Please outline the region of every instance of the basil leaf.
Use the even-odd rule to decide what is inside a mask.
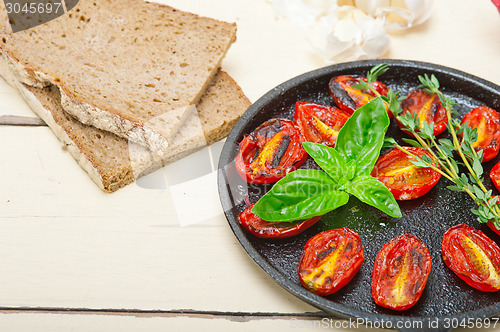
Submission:
[[[309,142],[304,142],[303,146],[306,151],[325,172],[337,183],[339,182],[341,178],[345,176],[344,173],[344,169],[346,168],[346,164],[344,159],[335,149],[322,144],[315,143]]]
[[[392,217],[398,218],[402,217],[400,209],[394,197],[384,184],[377,179],[368,175],[364,176],[361,176],[353,180],[347,190],[347,191],[355,196],[361,201],[378,209]]]
[[[345,176],[344,178],[349,181],[355,178],[357,170],[357,164],[355,160],[350,160],[346,165],[345,172]]]
[[[384,141],[385,134],[390,123],[382,98],[378,97],[356,110],[344,125],[339,132],[336,143],[335,148],[347,163],[351,160],[355,160],[357,165],[356,174],[357,176],[370,174],[379,155]]]
[[[284,178],[278,181],[254,206],[252,212],[266,221],[275,221],[286,222],[300,220],[322,215],[347,203],[349,196],[346,192],[338,190],[336,182],[324,172],[318,170],[306,169],[300,169],[290,173]]]

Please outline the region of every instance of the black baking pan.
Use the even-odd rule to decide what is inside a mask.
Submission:
[[[229,224],[242,246],[258,265],[285,289],[304,301],[324,311],[326,317],[351,318],[405,331],[418,331],[433,330],[446,331],[458,326],[480,327],[484,319],[500,313],[500,294],[481,292],[467,285],[444,265],[441,255],[441,243],[444,232],[453,225],[465,223],[483,231],[498,243],[499,237],[485,225],[479,223],[470,211],[475,204],[466,194],[451,192],[445,187],[451,184],[444,178],[427,194],[415,200],[399,202],[404,217],[397,219],[391,218],[351,197],[348,204],[324,216],[317,224],[295,237],[281,240],[268,240],[257,238],[240,227],[236,216],[249,204],[255,202],[269,189],[270,185],[249,185],[235,172],[234,161],[241,139],[266,120],[277,117],[293,119],[293,112],[296,101],[315,102],[326,105],[334,103],[328,91],[328,82],[334,76],[348,74],[365,75],[368,70],[377,64],[386,63],[390,69],[378,79],[404,96],[419,85],[418,75],[433,74],[440,80],[442,92],[457,102],[456,110],[460,118],[474,107],[484,105],[500,110],[500,86],[461,71],[429,63],[399,60],[366,60],[339,64],[319,69],[296,77],[272,89],[251,106],[235,125],[224,146],[220,158],[218,174],[220,200]],[[430,250],[432,258],[432,270],[425,290],[419,302],[409,310],[402,312],[394,311],[377,306],[371,298],[371,273],[375,257],[383,244],[400,235],[412,233],[422,240]],[[347,226],[360,234],[365,252],[365,260],[359,272],[349,284],[335,294],[324,297],[318,296],[301,287],[297,272],[297,266],[306,241],[319,231]],[[387,135],[402,143],[401,138],[405,136],[392,119]],[[499,158],[483,164],[485,171],[485,185],[496,192],[487,175]],[[301,167],[314,167],[314,163],[309,160]],[[489,320],[492,326],[496,321]]]

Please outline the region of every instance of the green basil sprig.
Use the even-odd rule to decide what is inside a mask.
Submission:
[[[334,149],[321,144],[306,142],[302,144],[309,154],[324,171],[308,169],[298,169],[277,182],[254,206],[252,212],[267,221],[285,222],[306,219],[325,214],[347,203],[351,193],[363,202],[379,209],[392,217],[402,217],[401,212],[397,203],[390,191],[379,181],[370,175],[384,142],[384,137],[390,122],[382,100],[379,96],[358,109],[348,120],[339,132]]]

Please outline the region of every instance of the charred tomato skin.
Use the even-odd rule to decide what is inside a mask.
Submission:
[[[442,133],[446,128],[448,121],[446,110],[441,104],[440,100],[437,94],[432,94],[428,93],[421,88],[417,88],[410,93],[405,100],[400,103],[403,110],[403,114],[409,112],[413,115],[416,113],[420,122],[424,121],[428,123],[434,122],[434,135],[436,136]],[[402,124],[398,121],[398,126],[402,129]],[[411,135],[407,130],[402,130],[408,134]]]
[[[338,108],[331,106],[325,106],[314,103],[298,102],[296,104],[294,116],[295,122],[300,129],[306,141],[317,143],[321,143],[331,147],[334,147],[339,131],[341,128],[349,118],[350,114]]]
[[[499,246],[482,232],[464,224],[459,224],[448,229],[443,235],[442,248],[442,256],[445,263],[459,278],[463,280],[469,285],[479,290],[486,292],[495,292],[500,290],[500,250]]]
[[[490,160],[497,156],[500,146],[500,113],[499,113],[493,109],[486,106],[480,106],[472,110],[465,115],[462,120],[462,124],[468,123],[469,127],[477,129],[478,137],[476,141],[472,144],[476,151],[483,150],[483,163]]]
[[[314,217],[309,219],[292,222],[269,222],[264,220],[251,212],[254,204],[245,209],[245,210],[238,215],[238,221],[247,231],[260,238],[270,239],[287,238],[297,235],[313,225],[323,217],[321,216]]]
[[[298,127],[291,120],[274,118],[263,123],[252,132],[244,137],[240,143],[239,150],[235,160],[236,169],[239,175],[248,182],[253,184],[272,183],[277,181],[285,176],[290,172],[300,167],[308,157],[307,152],[303,149],[302,144],[304,140]]]
[[[396,200],[408,200],[420,197],[427,193],[439,180],[442,174],[430,168],[423,168],[415,166],[409,161],[413,159],[411,156],[397,148],[392,148],[379,157],[371,173],[371,175],[383,183],[391,192]],[[414,147],[401,147],[405,150],[416,156],[421,156],[426,155],[432,159],[432,157],[425,149]],[[437,166],[435,160],[433,165]]]
[[[327,230],[317,234],[309,240],[306,244],[298,266],[298,273],[301,283],[305,288],[318,295],[323,296],[329,295],[334,293],[349,283],[359,270],[364,260],[364,253],[360,237],[355,231],[345,228]]]
[[[350,75],[342,75],[340,76],[336,76],[331,79],[329,83],[329,89],[330,93],[338,107],[349,114],[353,114],[355,110],[364,105],[377,96],[371,91],[364,91],[357,89],[351,86],[359,84],[362,81],[368,82],[366,78],[362,76]],[[375,81],[373,85],[376,91],[383,96],[387,96],[388,90],[387,86],[379,81]],[[392,113],[388,109],[388,115],[392,117]]]
[[[383,246],[377,255],[375,261],[372,274],[372,296],[376,304],[383,307],[399,311],[403,311],[408,309],[415,305],[419,300],[424,290],[431,271],[432,265],[430,253],[428,249],[422,241],[412,234],[403,234],[392,240]]]

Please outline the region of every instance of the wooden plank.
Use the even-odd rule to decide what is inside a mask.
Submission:
[[[22,97],[17,91],[16,89],[8,85],[4,80],[0,78],[0,115],[11,115],[29,117],[36,117],[35,113],[31,110]]]
[[[129,332],[144,331],[153,332],[176,331],[237,331],[241,332],[268,331],[276,331],[276,332],[297,330],[343,332],[361,332],[390,331],[366,327],[353,320],[349,328],[349,321],[336,320],[324,318],[287,315],[282,316],[252,315],[232,315],[182,314],[158,316],[146,314],[142,315],[109,314],[93,313],[50,313],[0,312],[0,330],[5,331],[28,332],[35,331],[39,332],[68,331],[77,332],[82,331],[105,332],[114,331]],[[489,331],[499,331],[493,329]]]
[[[76,164],[68,152],[58,148],[58,142],[48,128],[4,127],[0,132],[0,140],[6,141],[15,134],[24,138],[0,146],[0,155],[8,156],[2,164],[0,200],[0,253],[0,307],[41,307],[105,309],[116,308],[158,310],[189,309],[216,311],[291,312],[295,313],[317,311],[283,290],[247,256],[235,238],[222,214],[186,227],[180,226],[176,209],[185,208],[176,206],[169,190],[143,188],[133,184],[114,194],[107,194],[99,190]]]
[[[153,217],[151,213],[139,213],[128,221],[121,218],[104,218],[97,216],[65,217],[31,217],[1,218],[2,236],[0,264],[4,267],[0,276],[0,307],[22,308],[26,307],[89,308],[93,309],[120,308],[148,310],[191,310],[238,312],[281,312],[296,313],[317,311],[276,286],[273,280],[252,262],[236,241],[227,226],[215,224],[220,218],[191,226],[187,229],[167,223],[168,215]]]
[[[344,319],[337,319],[316,314],[309,315],[246,313],[216,313],[194,312],[161,313],[107,312],[85,311],[39,311],[0,311],[0,329],[8,331],[12,330],[17,332],[30,331],[42,332],[47,331],[91,331],[95,332],[104,331],[138,331],[159,332],[176,330],[199,331],[197,330],[210,331],[292,331],[296,330],[315,331],[348,332],[379,332],[396,330],[395,323],[392,329],[379,328],[380,322],[365,320],[360,318]],[[497,318],[493,317],[482,320],[463,321],[463,325],[471,324],[472,328],[461,328],[451,329],[455,332],[485,331],[494,332],[500,331],[500,322]],[[419,331],[436,321],[428,322],[415,321],[403,323],[407,330]],[[449,325],[454,324],[459,325],[461,321],[450,321]]]

